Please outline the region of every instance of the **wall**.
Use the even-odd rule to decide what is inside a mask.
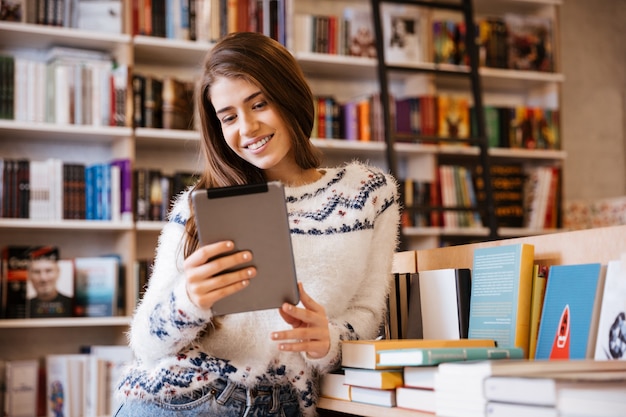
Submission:
[[[562,94],[563,119],[562,124],[564,149],[568,152],[564,170],[564,200],[582,199],[586,200],[622,196],[626,195],[626,45],[626,24],[626,0],[563,0],[561,19],[561,60],[565,81]]]

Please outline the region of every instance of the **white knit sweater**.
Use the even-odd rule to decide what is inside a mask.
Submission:
[[[134,315],[129,336],[131,346],[137,359],[121,382],[119,392],[122,398],[152,399],[183,395],[197,389],[207,382],[222,377],[250,386],[260,383],[292,383],[299,392],[303,416],[315,416],[316,411],[318,375],[338,366],[340,362],[340,340],[375,338],[383,316],[393,254],[398,242],[399,210],[396,181],[376,168],[354,162],[338,168],[326,168],[323,177],[314,183],[285,189],[298,279],[313,298],[325,307],[330,323],[331,349],[326,357],[314,360],[301,353],[278,351],[278,342],[271,340],[270,332],[289,328],[275,309],[222,316],[219,330],[204,331],[210,326],[212,314],[193,305],[187,296],[182,268],[183,254],[184,224],[189,215],[188,192],[183,193],[173,207],[169,221],[160,234],[154,267],[147,290]]]

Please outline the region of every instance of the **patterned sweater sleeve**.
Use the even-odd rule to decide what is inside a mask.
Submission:
[[[360,261],[365,264],[366,275],[351,301],[351,305],[340,315],[330,319],[331,349],[325,358],[317,359],[306,358],[310,365],[314,366],[322,372],[326,372],[337,368],[341,362],[341,340],[368,339],[374,339],[378,334],[386,306],[386,297],[390,284],[390,274],[393,258],[393,254],[397,248],[399,236],[400,212],[397,190],[397,182],[390,176],[386,176],[386,187],[378,194],[378,198],[383,200],[376,217],[372,239],[368,251],[364,253]]]
[[[197,308],[190,300],[187,294],[183,270],[183,249],[184,221],[180,219],[186,219],[186,198],[181,197],[174,206],[170,220],[164,227],[159,237],[153,269],[148,282],[148,287],[134,315],[129,335],[129,342],[138,360],[146,366],[163,358],[175,355],[191,344],[212,318],[211,312]]]

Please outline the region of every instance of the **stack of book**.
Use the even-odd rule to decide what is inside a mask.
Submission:
[[[626,408],[626,361],[604,361],[587,359],[573,360],[532,361],[524,359],[508,361],[482,361],[449,363],[441,364],[435,380],[436,414],[454,417],[488,416],[493,417],[537,416],[541,417],[586,416],[602,417],[623,415]]]
[[[494,340],[482,339],[388,339],[380,340],[346,341],[342,342],[342,372],[325,375],[322,382],[322,396],[326,397],[387,407],[396,407],[431,412],[435,412],[434,378],[440,363],[452,361],[463,361],[479,359],[521,358],[523,354],[522,348],[496,348]]]

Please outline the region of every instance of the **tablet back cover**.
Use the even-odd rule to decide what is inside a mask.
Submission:
[[[213,314],[220,315],[275,308],[280,307],[285,301],[297,305],[299,296],[283,185],[279,182],[267,182],[269,183],[209,189],[195,190],[192,195],[199,240],[202,245],[225,240],[232,240],[235,244],[234,251],[249,250],[253,253],[253,261],[242,266],[254,265],[257,269],[257,276],[250,280],[250,285],[237,293],[216,302],[213,306]]]

